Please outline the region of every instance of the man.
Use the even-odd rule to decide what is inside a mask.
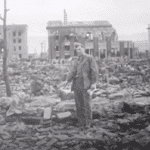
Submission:
[[[90,56],[85,53],[85,50],[82,44],[79,43],[75,46],[77,46],[76,50],[78,57],[77,62],[76,60],[70,72],[66,82],[64,83],[66,84],[72,81],[73,81],[73,83],[71,89],[73,92],[74,90],[74,95],[76,107],[76,112],[79,126],[84,128],[85,127],[89,127],[91,122],[92,117],[91,106],[91,97],[89,93],[89,90],[96,88],[96,84],[98,77],[98,68],[96,62],[93,57]]]

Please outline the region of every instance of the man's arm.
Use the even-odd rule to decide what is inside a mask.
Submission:
[[[67,78],[67,82],[71,82],[75,76],[76,74],[76,61],[73,65],[73,67],[71,69]]]
[[[98,80],[99,71],[98,70],[98,66],[94,58],[92,56],[90,65],[91,73],[91,84],[95,84]]]

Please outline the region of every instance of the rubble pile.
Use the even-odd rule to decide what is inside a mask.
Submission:
[[[44,86],[41,92],[42,95],[49,95],[53,93],[55,89],[54,88],[61,82],[61,78],[63,78],[68,69],[60,68],[57,67],[57,68],[53,65],[49,64],[45,62],[35,61],[37,62],[24,62],[10,63],[8,68],[9,78],[11,89],[12,92],[17,92],[15,91],[21,92],[19,91],[29,94],[31,94],[31,90],[30,86],[32,81],[32,77],[30,76],[36,76],[40,78],[44,85]],[[5,91],[5,87],[2,73],[1,71],[0,77],[1,83],[0,81],[1,88],[0,97],[3,96],[7,96],[3,94],[7,93]]]
[[[150,132],[150,113],[149,82],[146,78],[149,74],[149,65],[148,61],[134,61],[123,65],[118,62],[109,62],[101,63],[99,68],[100,74],[99,82],[97,84],[97,88],[91,93],[92,99],[92,107],[93,119],[91,127],[84,130],[77,128],[77,120],[75,112],[75,107],[74,96],[72,92],[70,92],[70,85],[64,88],[62,81],[64,81],[67,75],[69,68],[61,66],[50,65],[45,62],[21,62],[17,64],[13,63],[9,65],[9,76],[13,95],[9,98],[2,94],[0,98],[0,144],[2,149],[31,149],[40,150],[46,149],[57,150],[61,149],[80,150],[86,149],[93,150],[106,149],[104,150],[137,149],[141,150],[145,149],[149,146],[150,138],[149,140]],[[44,86],[41,92],[38,96],[32,96],[30,87],[32,79],[32,75],[38,76],[44,84]],[[4,76],[0,75],[1,81],[0,85],[4,86],[3,77]],[[137,68],[137,66],[142,68]]]
[[[149,96],[149,81],[148,81],[150,73],[149,66],[149,61],[146,61],[142,60],[140,61],[131,61],[125,64],[121,64],[120,62],[109,62],[101,63],[99,66],[99,82],[97,83],[98,93],[100,95],[103,97],[108,97],[109,93],[113,93],[126,89],[134,95],[134,97],[147,96]],[[68,66],[64,65],[53,65],[49,63],[45,62],[36,61],[30,62],[24,61],[23,61],[15,63],[15,62],[9,64],[8,73],[9,71],[9,78],[12,92],[20,91],[23,92],[27,94],[31,94],[31,89],[32,75],[36,76],[41,79],[42,83],[43,81],[44,86],[40,94],[41,95],[49,95],[53,94],[56,90],[60,89],[62,82],[66,79],[68,71],[69,71],[69,64]],[[1,88],[0,97],[5,95],[5,87],[2,73],[2,71],[0,75],[1,83],[0,81]]]
[[[119,149],[133,147],[137,146],[140,149],[147,146],[150,141],[149,137],[150,133],[150,118],[149,114],[150,110],[150,98],[138,98],[131,100],[114,100],[102,99],[97,97],[92,101],[92,105],[93,119],[91,128],[86,130],[82,130],[77,127],[77,122],[75,114],[75,104],[73,100],[63,101],[59,100],[55,97],[45,96],[34,97],[30,98],[28,95],[24,95],[21,93],[8,98],[4,97],[0,99],[0,129],[1,135],[0,140],[2,149],[8,149],[12,148],[17,149],[18,146],[20,150],[21,149],[53,149],[57,150],[62,149],[76,149],[74,150],[83,149],[94,148],[98,150],[99,148],[104,149]]]

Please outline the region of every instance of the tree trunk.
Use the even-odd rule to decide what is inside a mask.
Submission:
[[[6,31],[7,33],[6,24],[6,15],[7,11],[6,6],[6,0],[4,0],[4,19],[3,26],[4,40],[4,49],[3,64],[3,72],[4,78],[6,89],[7,96],[11,97],[9,96],[11,96],[11,92],[9,82],[7,68],[8,68],[7,61],[8,54],[7,45],[7,35]]]

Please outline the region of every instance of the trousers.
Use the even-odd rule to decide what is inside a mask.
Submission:
[[[78,121],[79,126],[81,127],[85,127],[89,125],[90,125],[92,118],[91,103],[91,97],[87,91],[87,90],[84,89],[83,80],[83,78],[82,77],[78,77],[74,79],[74,94],[76,109],[76,113]]]

